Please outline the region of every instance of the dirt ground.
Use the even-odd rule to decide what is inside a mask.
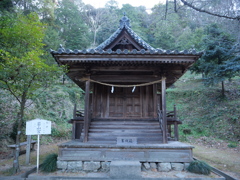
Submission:
[[[217,145],[205,145],[201,143],[197,143],[195,144],[191,144],[195,146],[195,147],[193,151],[193,155],[198,159],[202,160],[206,162],[212,166],[218,169],[235,178],[240,180],[240,148],[239,146],[235,148],[229,148],[228,149],[227,144]]]
[[[240,180],[240,147],[232,148],[227,147],[227,143],[222,142],[214,143],[206,143],[202,140],[198,140],[191,143],[190,144],[194,146],[193,154],[197,159],[202,160],[206,162],[212,166],[222,171],[235,178]],[[5,176],[10,174],[10,169],[12,166],[13,158],[9,158],[10,154],[1,152],[0,155],[0,176]],[[57,153],[58,147],[57,145],[64,142],[64,141],[54,143],[42,145],[40,147],[40,164],[46,155],[52,153]],[[20,158],[21,173],[27,171],[36,166],[36,158],[37,154],[36,150],[31,152],[30,164],[26,166],[25,161],[26,157],[25,154],[21,155]]]

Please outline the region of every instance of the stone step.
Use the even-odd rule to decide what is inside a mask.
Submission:
[[[138,161],[112,161],[110,165],[110,170],[109,174],[111,179],[117,179],[115,178],[122,179],[142,179],[141,174],[141,163]]]

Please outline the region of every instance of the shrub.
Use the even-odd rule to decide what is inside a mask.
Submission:
[[[228,144],[228,147],[231,148],[236,148],[237,147],[237,143],[234,143],[232,142]]]
[[[209,175],[211,172],[211,168],[208,164],[203,161],[197,160],[195,160],[191,162],[187,169],[190,172],[200,174]]]
[[[57,170],[57,159],[58,155],[55,153],[51,154],[49,154],[45,159],[42,164],[40,169],[42,170],[40,171],[47,172],[53,172]]]

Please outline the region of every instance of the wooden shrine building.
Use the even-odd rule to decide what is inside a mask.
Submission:
[[[158,49],[154,48],[148,44],[131,29],[129,19],[124,15],[120,21],[120,26],[107,40],[94,49],[78,50],[65,49],[61,47],[56,51],[51,52],[58,64],[63,65],[68,65],[68,77],[74,81],[77,85],[85,91],[85,108],[82,114],[75,108],[74,118],[69,121],[73,124],[73,130],[72,141],[59,145],[59,161],[71,161],[75,160],[88,161],[93,161],[133,160],[151,162],[190,162],[192,159],[192,146],[178,142],[178,126],[181,122],[176,118],[176,108],[172,111],[168,112],[166,108],[166,88],[169,87],[181,77],[186,71],[201,55],[194,50],[174,51]]]

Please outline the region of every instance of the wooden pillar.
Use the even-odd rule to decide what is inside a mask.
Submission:
[[[154,113],[154,117],[157,117],[157,107],[158,109],[157,104],[157,84],[153,84],[153,101]]]
[[[161,85],[162,102],[162,109],[163,123],[162,121],[163,127],[163,143],[166,144],[167,142],[167,120],[166,113],[167,115],[166,110],[166,80],[167,79],[163,78],[161,83],[162,87]]]
[[[174,124],[174,137],[175,141],[178,141],[179,140],[178,127],[177,121],[175,121]]]
[[[85,101],[84,116],[84,142],[87,142],[88,140],[88,133],[90,121],[90,116],[89,112],[91,111],[89,111],[90,105],[90,82],[88,79],[85,83]]]
[[[176,105],[174,105],[174,121],[175,119],[174,124],[174,137],[175,141],[178,141],[179,139],[178,127],[177,120],[177,116]]]
[[[73,115],[73,119],[77,118],[76,117],[76,113],[77,109],[76,106],[76,102],[74,105]]]

